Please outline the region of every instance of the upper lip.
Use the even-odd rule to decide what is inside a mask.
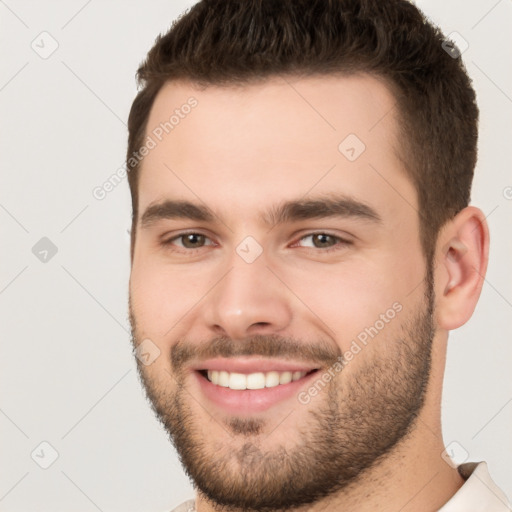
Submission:
[[[214,370],[248,374],[252,373],[263,372],[263,373],[272,371],[283,372],[288,371],[292,372],[297,371],[303,371],[308,372],[319,368],[303,362],[296,362],[285,360],[259,358],[254,356],[248,357],[216,358],[202,361],[196,364],[191,366],[191,370]]]

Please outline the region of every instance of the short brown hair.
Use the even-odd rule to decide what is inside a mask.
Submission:
[[[127,171],[132,198],[132,258],[134,250],[138,209],[138,177],[141,163],[130,158],[144,142],[149,114],[155,98],[164,83],[177,79],[189,80],[200,85],[244,85],[281,75],[305,76],[365,73],[384,79],[395,96],[401,137],[400,157],[417,191],[422,245],[427,261],[431,261],[439,228],[469,203],[472,179],[477,156],[478,112],[474,90],[459,55],[448,52],[445,37],[412,3],[403,0],[201,0],[177,19],[166,34],[159,36],[136,74],[141,88],[132,105],[128,123]]]

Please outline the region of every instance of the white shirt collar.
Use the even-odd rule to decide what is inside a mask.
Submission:
[[[438,512],[466,512],[470,510],[473,512],[510,512],[512,508],[505,495],[497,485],[492,480],[488,471],[486,462],[481,462],[477,463],[466,463],[458,466],[459,473],[466,481],[463,485],[456,493]]]

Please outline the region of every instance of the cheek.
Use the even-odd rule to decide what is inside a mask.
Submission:
[[[347,265],[338,268],[328,267],[297,271],[288,274],[286,280],[305,306],[319,319],[319,325],[328,331],[329,335],[335,338],[342,351],[348,350],[354,340],[377,335],[382,331],[390,331],[389,326],[398,326],[400,314],[403,309],[404,295],[401,284],[389,269],[385,270],[369,265]]]
[[[139,334],[153,338],[161,337],[172,325],[172,319],[179,314],[179,307],[182,302],[175,300],[178,286],[172,274],[161,267],[153,264],[149,260],[133,266],[130,281],[130,291],[132,306],[136,317]]]
[[[136,317],[138,330],[141,335],[158,339],[169,339],[171,330],[181,321],[185,319],[187,315],[204,297],[208,290],[208,276],[204,270],[200,272],[196,269],[166,265],[153,258],[141,259],[133,264],[130,280],[130,291],[133,310]]]

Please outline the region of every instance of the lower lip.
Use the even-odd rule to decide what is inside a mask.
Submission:
[[[298,394],[301,389],[315,377],[318,371],[315,371],[306,375],[299,380],[269,388],[253,390],[233,390],[229,388],[216,385],[211,382],[198,371],[193,372],[203,394],[212,402],[226,411],[232,414],[262,412],[277,404]]]

